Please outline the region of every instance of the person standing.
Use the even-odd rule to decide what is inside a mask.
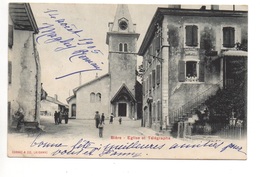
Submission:
[[[119,117],[119,123],[121,126],[122,121],[122,117]]]
[[[64,114],[65,122],[65,124],[68,124],[68,114],[67,110]]]
[[[113,119],[114,117],[112,112],[110,116],[110,120],[109,124],[112,124],[113,123]]]
[[[54,116],[55,125],[59,124],[58,123],[58,113],[59,112],[55,111]]]
[[[105,123],[105,121],[104,123],[105,119],[104,113],[102,113],[101,117],[101,121],[104,125]]]
[[[96,125],[96,128],[98,128],[100,121],[100,115],[98,111],[96,111],[95,117],[94,117]]]
[[[103,136],[103,134],[104,124],[101,120],[98,126],[99,132],[99,137],[102,138]]]

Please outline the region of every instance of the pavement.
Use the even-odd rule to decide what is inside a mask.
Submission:
[[[93,119],[69,119],[68,124],[65,124],[64,119],[62,123],[63,124],[55,125],[54,120],[54,118],[49,116],[43,116],[42,115],[40,124],[45,136],[48,136],[54,138],[62,138],[66,137],[68,138],[83,137],[87,136],[89,138],[99,138],[98,131],[99,131],[95,126],[95,120]],[[132,136],[156,136],[156,132],[151,129],[143,127],[141,127],[141,120],[135,120],[128,118],[123,118],[122,123],[123,124],[119,124],[118,118],[114,118],[113,124],[109,124],[109,120],[107,119],[106,118],[104,128],[103,135],[103,139],[111,139],[111,136],[119,136],[123,137]]]

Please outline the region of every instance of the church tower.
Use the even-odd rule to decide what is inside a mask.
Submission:
[[[107,32],[106,41],[109,50],[109,54],[108,58],[109,62],[110,88],[110,92],[111,112],[116,116],[134,118],[136,118],[136,106],[135,93],[137,58],[137,42],[139,34],[135,32],[135,24],[133,24],[128,8],[128,6],[124,4],[125,5],[118,5],[114,21],[108,24],[109,28],[109,32]]]

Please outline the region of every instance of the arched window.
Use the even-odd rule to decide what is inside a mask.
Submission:
[[[119,51],[123,51],[123,44],[121,42],[119,45]]]
[[[124,42],[124,52],[127,52],[128,51],[127,46],[126,42],[125,44]]]
[[[101,95],[102,94],[98,93],[96,95],[96,102],[101,102]]]
[[[71,107],[71,117],[76,117],[76,104],[72,104]]]
[[[93,91],[90,95],[90,102],[93,103],[95,102],[95,93]]]

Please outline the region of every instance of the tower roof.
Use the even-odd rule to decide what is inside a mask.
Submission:
[[[134,24],[133,24],[132,20],[128,7],[128,5],[124,4],[119,4],[117,7],[117,9],[113,24],[112,31],[129,32],[135,32],[134,28]],[[120,30],[120,29],[119,25],[121,21],[126,21],[128,26],[127,30]]]

